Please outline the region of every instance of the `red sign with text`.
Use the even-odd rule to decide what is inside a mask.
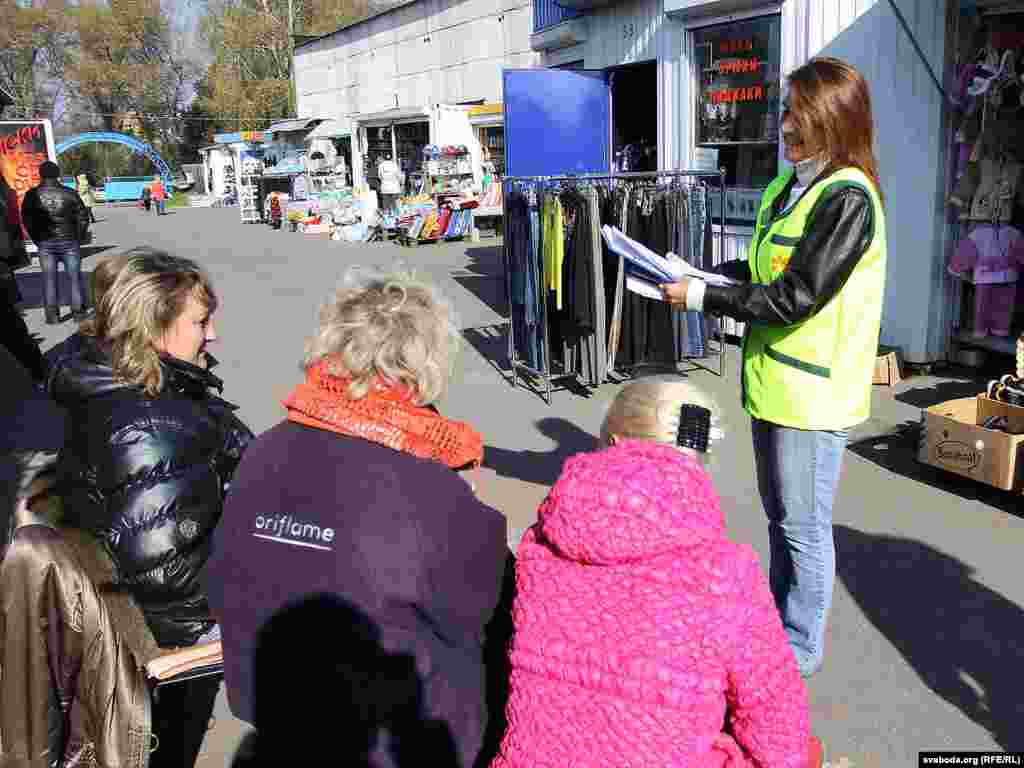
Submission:
[[[0,170],[8,184],[15,192],[17,196],[19,216],[22,202],[26,193],[40,182],[39,168],[42,163],[51,159],[52,139],[49,135],[49,125],[44,121],[1,121],[0,126]],[[29,239],[22,222],[24,238]]]

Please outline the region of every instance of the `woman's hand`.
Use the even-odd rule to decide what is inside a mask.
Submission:
[[[658,285],[667,302],[686,311],[686,298],[691,278],[683,277],[678,282]]]

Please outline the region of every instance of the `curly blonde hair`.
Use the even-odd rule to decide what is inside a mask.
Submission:
[[[419,406],[436,402],[444,394],[452,373],[458,342],[458,332],[450,307],[430,284],[418,280],[410,271],[400,268],[388,273],[372,273],[355,268],[350,270],[338,291],[320,310],[318,331],[306,342],[303,368],[307,369],[325,359],[332,374],[351,379],[348,395],[355,400],[365,397],[376,379],[407,386],[412,390]]]
[[[163,388],[163,375],[160,360],[161,342],[185,308],[189,297],[194,297],[211,313],[216,309],[218,301],[210,279],[206,272],[193,261],[149,248],[142,247],[126,252],[116,276],[97,304],[96,313],[86,331],[95,336],[109,349],[114,373],[121,380],[141,387],[150,397],[156,397]]]

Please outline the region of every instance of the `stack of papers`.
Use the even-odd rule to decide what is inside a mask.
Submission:
[[[677,282],[685,277],[693,277],[717,286],[738,285],[737,281],[712,273],[705,272],[691,266],[678,256],[671,253],[661,256],[625,235],[617,228],[606,225],[602,227],[602,235],[609,248],[615,253],[623,257],[626,271],[626,288],[632,292],[656,300],[663,301],[664,297],[658,286],[662,284]]]

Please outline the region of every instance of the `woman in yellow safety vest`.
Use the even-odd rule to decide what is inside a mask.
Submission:
[[[832,513],[849,429],[869,418],[873,368],[878,346],[886,264],[885,218],[873,141],[874,129],[869,89],[862,75],[854,67],[833,58],[815,58],[788,76],[788,97],[783,106],[782,135],[786,159],[793,165],[776,178],[764,193],[747,259],[723,264],[719,271],[740,281],[738,285],[716,286],[691,278],[661,287],[667,299],[680,308],[726,315],[745,322],[742,383],[744,406],[751,418],[759,491],[769,522],[771,588],[802,672],[807,678],[822,665],[826,624],[835,580],[835,552],[832,533]]]

